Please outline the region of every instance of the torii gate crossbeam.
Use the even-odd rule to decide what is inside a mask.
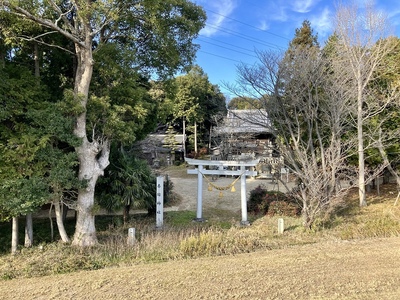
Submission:
[[[186,172],[189,174],[197,174],[198,181],[197,192],[197,208],[196,221],[203,221],[202,212],[203,175],[228,175],[241,176],[241,206],[242,218],[241,223],[244,225],[248,225],[247,212],[246,185],[246,176],[256,176],[258,172],[254,171],[246,170],[246,167],[255,167],[259,162],[259,160],[243,161],[220,161],[200,160],[185,158],[185,161],[190,165],[198,166],[194,169],[190,169]],[[210,170],[204,169],[204,166],[216,166],[219,168],[216,170]],[[240,168],[237,170],[225,170],[224,167],[235,167]]]

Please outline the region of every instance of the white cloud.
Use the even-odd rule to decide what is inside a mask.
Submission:
[[[271,18],[272,19],[278,21],[284,22],[288,20],[288,15],[284,6],[280,7],[277,7],[279,8],[275,9],[274,13]]]
[[[257,27],[261,30],[267,30],[269,29],[269,25],[265,20],[261,20],[263,21],[260,21],[260,25]]]
[[[271,1],[268,10],[274,13],[270,15],[270,19],[276,21],[285,22],[293,18],[293,14],[289,12],[291,12],[304,14],[310,12],[313,7],[322,0],[281,0],[277,1]]]
[[[226,19],[226,17],[229,17],[233,12],[236,7],[236,0],[216,0],[212,1],[202,0],[196,1],[205,8],[207,15],[207,23],[206,27],[201,30],[200,33],[206,36],[211,36],[215,34],[219,31],[218,27],[222,25]]]
[[[320,1],[321,0],[296,0],[292,2],[292,6],[291,9],[296,12],[301,13],[306,13],[310,11],[312,7]]]
[[[326,37],[330,34],[331,34],[333,26],[332,22],[333,20],[333,14],[327,7],[318,15],[314,15],[314,16],[310,18],[311,25],[313,29],[317,32],[319,37],[322,38]]]
[[[286,4],[283,2],[286,2],[281,0],[279,1],[268,1],[266,8],[263,11],[263,15],[268,17],[269,20],[284,22],[288,20],[287,8],[288,8]]]

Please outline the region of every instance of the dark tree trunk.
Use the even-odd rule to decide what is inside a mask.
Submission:
[[[124,225],[127,224],[128,220],[129,222],[129,217],[130,209],[131,205],[129,204],[128,204],[124,206],[123,215],[123,219]]]

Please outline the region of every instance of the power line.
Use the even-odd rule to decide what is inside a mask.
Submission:
[[[213,11],[209,9],[203,7],[204,9],[205,10],[217,15],[221,16],[228,19],[239,23],[244,25],[261,31],[272,35],[286,40],[289,41],[290,39],[281,35],[276,34],[266,30],[260,28],[244,22],[227,16]]]
[[[253,53],[256,51],[252,50],[242,47],[229,43],[221,41],[217,39],[206,36],[202,34],[199,35],[202,36],[202,37],[216,41],[219,43],[225,44],[233,47],[247,51]]]
[[[210,44],[221,48],[229,50],[235,52],[245,55],[255,58],[257,58],[257,56],[246,53],[241,51],[235,50],[231,48],[219,45],[211,42],[205,41],[201,39],[198,39],[198,40],[203,42],[204,43]]]
[[[220,26],[213,25],[208,23],[206,23],[206,27],[207,26],[217,29],[221,31],[243,39],[248,40],[268,47],[272,47],[271,46],[278,49],[282,49],[283,48],[275,44],[263,41],[263,40],[246,35],[243,34],[229,29],[224,28]]]
[[[216,54],[201,50],[198,50],[198,52],[200,52],[210,55],[221,58],[227,60],[228,60],[242,64],[243,62],[230,58]]]
[[[271,48],[274,48],[280,50],[285,49],[277,44],[267,42],[261,39],[244,34],[230,29],[208,23],[205,25],[220,31],[239,38],[255,43]],[[216,42],[220,44],[213,43],[202,39],[198,39],[199,41],[225,49],[232,51],[255,58],[259,58],[257,56],[230,48],[232,47],[254,53],[256,51],[251,50],[229,43],[213,38],[201,34],[202,37],[216,41]],[[258,30],[266,33],[281,38],[285,40],[290,40],[283,36],[264,30],[252,25],[247,23],[227,16],[203,7],[207,11],[214,14],[218,15],[233,21]],[[228,57],[213,53],[202,50],[198,50],[200,52],[217,57],[235,62],[242,63],[242,62]],[[218,44],[227,45],[231,47],[226,47]]]

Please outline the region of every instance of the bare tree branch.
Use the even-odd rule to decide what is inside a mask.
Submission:
[[[26,41],[33,41],[49,47],[56,48],[60,49],[69,53],[73,55],[76,53],[66,48],[62,47],[58,45],[52,44],[45,42],[41,39],[38,39],[46,35],[52,34],[53,33],[57,33],[57,31],[53,31],[51,32],[45,33],[41,35],[34,37],[24,36],[20,36],[19,38]]]
[[[63,20],[66,25],[72,33],[76,34],[74,26],[71,23],[66,16],[69,14],[72,14],[74,8],[73,4],[70,9],[64,13],[61,10],[57,4],[52,0],[48,0],[50,4],[53,8],[59,15],[59,18],[53,23],[58,27],[59,27],[58,22],[59,24],[59,21]]]

